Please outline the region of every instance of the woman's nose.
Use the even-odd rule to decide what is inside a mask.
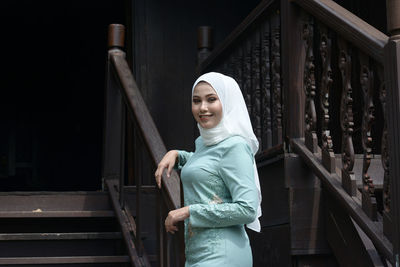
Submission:
[[[206,111],[208,109],[207,104],[208,103],[202,102],[200,106],[200,110],[202,111]]]

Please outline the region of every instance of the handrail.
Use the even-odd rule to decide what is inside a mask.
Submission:
[[[295,152],[301,156],[306,164],[309,166],[320,179],[324,185],[337,199],[340,203],[368,236],[379,251],[389,260],[393,259],[393,246],[384,235],[382,231],[382,227],[378,227],[377,223],[371,221],[362,209],[361,210],[360,204],[356,198],[349,195],[343,188],[340,183],[340,179],[336,173],[332,174],[327,171],[321,164],[318,158],[312,152],[308,150],[304,144],[304,140],[300,139],[291,139],[291,144]]]
[[[163,229],[163,219],[166,212],[181,207],[181,193],[180,180],[176,172],[172,172],[170,178],[163,174],[162,181],[163,187],[158,191],[152,176],[150,168],[158,163],[166,152],[166,148],[144,101],[131,71],[125,58],[125,53],[122,49],[124,42],[124,26],[119,24],[110,24],[109,29],[109,43],[106,86],[103,164],[102,176],[108,189],[123,233],[123,237],[128,248],[128,253],[134,266],[150,266],[150,262],[144,250],[141,222],[143,213],[142,196],[142,179],[146,179],[152,186],[155,193],[157,189],[157,214],[155,219],[159,246],[159,261],[161,265],[170,263],[169,250],[165,249],[170,238]],[[125,162],[126,158],[125,147],[125,140],[130,128],[125,127],[129,121],[133,123],[133,135],[127,138],[133,138],[133,145],[135,149],[132,162],[129,158],[129,164],[134,167],[136,203],[136,218],[134,219],[128,203],[125,198]],[[144,151],[149,157],[149,164],[143,164]],[[175,239],[181,251],[183,241]],[[178,237],[184,237],[181,230]],[[180,263],[184,262],[180,258]]]
[[[210,65],[211,65],[214,60],[220,57],[220,55],[224,53],[227,49],[233,45],[235,41],[239,39],[242,35],[247,30],[252,27],[255,22],[266,12],[267,12],[272,5],[278,1],[274,0],[263,0],[235,29],[227,38],[214,49],[211,53],[198,67],[198,71],[200,72],[206,69]]]
[[[151,157],[156,164],[161,161],[162,157],[167,151],[159,133],[143,99],[133,76],[127,63],[123,52],[117,48],[109,52],[112,64],[116,71],[121,85],[123,98],[128,110],[128,113],[135,119]],[[164,173],[162,181],[163,185],[161,190],[169,208],[172,209],[180,208],[180,183],[179,178],[176,172],[172,172],[170,177],[167,178]]]
[[[291,0],[315,17],[342,36],[344,38],[351,42],[373,58],[382,64],[384,60],[383,49],[388,40],[389,37],[361,19],[352,13],[331,0]]]

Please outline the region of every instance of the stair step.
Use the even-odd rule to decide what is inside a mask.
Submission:
[[[102,210],[92,211],[94,210],[88,211],[84,210],[64,211],[44,211],[37,209],[38,210],[26,211],[0,211],[0,218],[53,218],[68,217],[81,218],[104,217],[114,217],[114,211],[110,210]]]
[[[102,263],[126,263],[130,261],[128,256],[123,255],[121,256],[80,256],[58,257],[10,257],[8,258],[4,257],[0,258],[0,266],[6,265],[15,265],[28,264],[32,265],[47,264],[79,264]]]
[[[81,233],[14,233],[0,234],[0,241],[5,241],[38,240],[78,240],[101,239],[121,239],[121,232],[83,232]]]

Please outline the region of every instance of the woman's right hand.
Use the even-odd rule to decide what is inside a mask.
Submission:
[[[167,169],[167,177],[170,177],[170,175],[175,164],[178,156],[178,151],[176,150],[169,150],[164,156],[158,165],[155,175],[156,182],[159,188],[161,188],[161,179],[164,169],[168,168]]]

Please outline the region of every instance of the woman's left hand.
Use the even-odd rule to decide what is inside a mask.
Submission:
[[[183,221],[184,220],[190,216],[189,211],[189,207],[187,206],[182,208],[170,211],[165,221],[165,225],[166,231],[171,233],[174,234],[177,230],[178,232],[178,228],[176,225],[179,221]]]

